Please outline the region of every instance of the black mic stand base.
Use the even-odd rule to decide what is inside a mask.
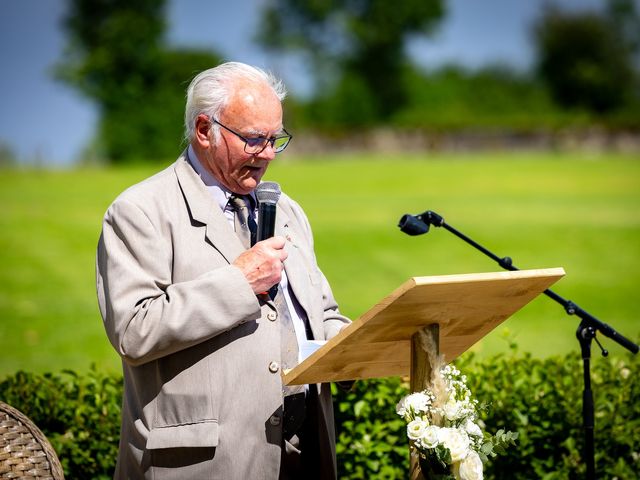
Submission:
[[[591,341],[595,339],[596,333],[595,329],[589,325],[586,320],[582,320],[576,332],[576,336],[580,344],[583,362],[583,375],[584,379],[583,400],[583,422],[585,445],[584,445],[586,465],[586,478],[589,480],[595,480],[595,449],[594,426],[594,406],[593,393],[591,387],[590,362],[591,358]]]

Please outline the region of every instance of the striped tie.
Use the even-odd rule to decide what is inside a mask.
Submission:
[[[235,213],[234,218],[234,223],[235,231],[245,248],[248,249],[255,244],[257,232],[257,226],[255,221],[249,211],[248,204],[251,205],[251,197],[233,194],[229,197],[229,201]]]

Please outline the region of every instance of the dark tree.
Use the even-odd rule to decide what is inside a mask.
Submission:
[[[535,28],[539,60],[538,71],[549,87],[554,99],[561,105],[567,107],[581,107],[600,114],[614,111],[624,106],[634,95],[636,78],[634,70],[632,44],[618,25],[613,16],[604,12],[586,12],[574,13],[564,12],[555,8],[548,8],[538,22]],[[628,2],[616,2],[622,4]]]
[[[189,81],[200,70],[214,66],[220,59],[211,52],[167,49],[164,42],[165,22],[165,0],[70,0],[64,26],[68,39],[65,55],[56,67],[56,76],[70,86],[77,89],[97,104],[101,115],[97,141],[108,160],[115,162],[138,160],[163,160],[176,156],[180,147],[184,106],[184,92]]]
[[[1,139],[0,140],[0,169],[7,167],[14,166],[17,162],[15,152],[7,142]]]
[[[625,43],[625,46],[633,57],[633,61],[636,69],[640,68],[640,13],[637,9],[637,4],[636,0],[609,0],[606,12],[608,17],[613,24],[615,30],[617,30]]]
[[[401,78],[407,59],[404,45],[411,35],[427,34],[435,28],[444,14],[443,0],[407,0],[392,2],[385,0],[313,0],[309,1],[285,0],[272,0],[264,10],[259,39],[266,46],[279,50],[296,50],[304,53],[313,63],[321,92],[320,97],[324,97],[334,113],[343,116],[342,123],[355,124],[387,119],[406,105],[407,97]]]

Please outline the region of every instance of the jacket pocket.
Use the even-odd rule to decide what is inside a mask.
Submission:
[[[214,419],[200,422],[185,424],[156,427],[151,429],[147,438],[146,449],[152,449],[178,448],[189,447],[216,447],[218,444],[218,423]]]

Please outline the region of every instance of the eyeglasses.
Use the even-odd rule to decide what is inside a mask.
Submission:
[[[255,137],[246,137],[233,130],[214,119],[211,117],[211,122],[220,126],[236,136],[245,142],[244,151],[249,154],[259,154],[270,144],[275,153],[280,153],[285,149],[293,137],[283,128],[285,135],[276,136],[267,138],[261,136]]]

